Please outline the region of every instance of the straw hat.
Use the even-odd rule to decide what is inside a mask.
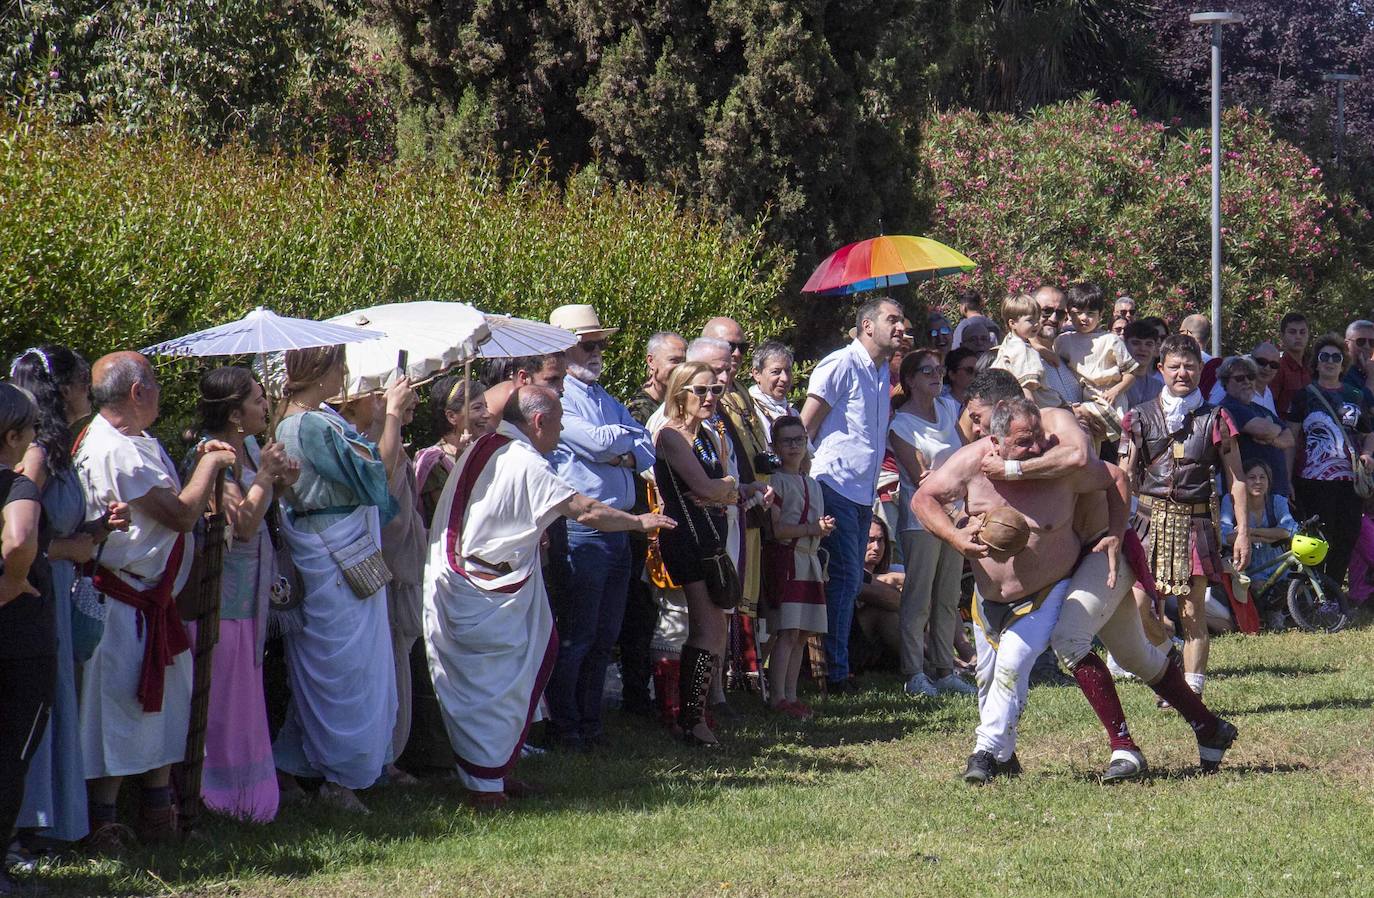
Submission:
[[[591,304],[572,304],[558,307],[550,313],[549,324],[570,331],[579,337],[579,340],[599,340],[614,334],[621,329],[617,327],[603,328],[595,310]]]

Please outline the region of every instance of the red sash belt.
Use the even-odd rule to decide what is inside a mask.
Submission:
[[[167,566],[156,586],[147,590],[136,590],[107,568],[97,566],[92,582],[100,592],[133,608],[138,612],[140,625],[144,631],[144,653],[137,692],[137,697],[146,713],[159,713],[162,709],[166,668],[172,665],[175,656],[189,649],[190,645],[173,597],[174,584],[181,565],[186,539],[185,534],[179,534],[170,554]]]
[[[486,465],[498,450],[511,442],[511,438],[501,433],[487,433],[480,437],[468,451],[465,464],[460,472],[454,472],[458,478],[452,503],[445,539],[446,556],[451,569],[469,581],[480,580],[489,581],[505,574],[484,572],[468,569],[459,550],[463,526],[474,487]],[[522,587],[525,580],[492,591],[506,593],[515,593]],[[487,567],[498,567],[487,563]]]

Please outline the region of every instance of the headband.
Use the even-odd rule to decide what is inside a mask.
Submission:
[[[53,375],[49,359],[46,354],[40,349],[36,347],[30,347],[22,352],[12,363],[10,371],[11,377],[15,375],[17,368],[19,362],[30,354],[36,354],[41,361],[45,373],[51,378]]]

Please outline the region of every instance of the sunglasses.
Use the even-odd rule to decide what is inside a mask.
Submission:
[[[943,335],[948,336],[952,334],[951,328],[946,327],[942,327],[940,328],[934,328],[930,329],[929,334],[931,337],[935,337]]]
[[[1374,345],[1374,338],[1355,338],[1353,341],[1356,346],[1363,348],[1368,348]]]
[[[1265,359],[1253,359],[1254,362],[1257,366],[1274,370],[1278,370],[1280,368],[1280,364],[1278,361]]]
[[[714,397],[720,397],[723,393],[725,389],[724,385],[719,384],[709,385],[701,385],[690,385],[684,388],[684,392],[689,392],[700,399],[705,398],[708,394]]]
[[[1324,352],[1317,353],[1317,358],[1318,362],[1327,363],[1341,363],[1344,359],[1344,354],[1336,352]]]
[[[747,354],[751,347],[751,342],[746,340],[747,341],[728,341],[732,351],[737,351],[743,354]]]
[[[942,377],[947,369],[942,365],[933,365],[927,364],[916,368],[915,372],[923,376],[933,376]]]
[[[609,340],[604,339],[599,340],[583,341],[579,344],[580,348],[589,353],[596,352],[602,352],[607,348]]]
[[[1062,319],[1067,316],[1066,310],[1059,308],[1047,308],[1042,306],[1038,306],[1039,313],[1041,320]]]

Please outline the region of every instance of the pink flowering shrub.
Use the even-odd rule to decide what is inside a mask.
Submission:
[[[973,285],[993,302],[1047,280],[1063,283],[1085,280],[1101,283],[1111,296],[1130,293],[1146,312],[1172,318],[1210,310],[1210,142],[1208,130],[1177,130],[1140,118],[1128,105],[1083,100],[1039,108],[1023,118],[961,111],[940,115],[929,124],[923,149],[933,192],[930,235],[963,251],[980,264],[969,276],[944,279],[929,287],[933,303],[948,303],[958,289]],[[1241,349],[1273,331],[1285,310],[1302,309],[1328,329],[1367,315],[1374,278],[1367,266],[1369,214],[1346,197],[1328,195],[1320,169],[1295,146],[1277,138],[1263,118],[1239,109],[1226,113],[1223,132],[1223,342]]]

